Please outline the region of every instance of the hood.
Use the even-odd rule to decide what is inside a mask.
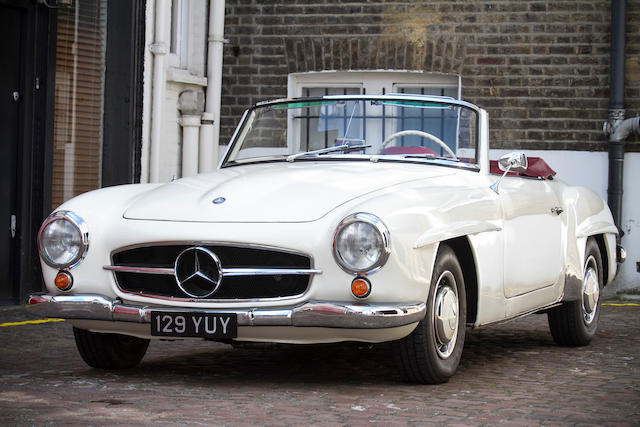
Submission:
[[[420,165],[362,162],[305,162],[294,163],[269,163],[230,167],[211,173],[181,179],[156,188],[140,196],[125,210],[124,217],[128,219],[203,222],[306,222],[318,219],[337,207],[357,197],[388,187],[411,181],[456,173],[449,168]]]

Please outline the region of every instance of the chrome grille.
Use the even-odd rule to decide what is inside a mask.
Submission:
[[[220,259],[222,277],[220,286],[217,291],[205,300],[254,299],[265,299],[289,297],[303,294],[309,286],[311,276],[321,272],[312,268],[311,258],[305,255],[271,248],[232,246],[225,245],[200,244],[196,246],[208,249]],[[174,272],[176,258],[187,249],[195,246],[191,244],[168,244],[166,245],[151,245],[124,249],[116,251],[112,254],[112,265],[103,267],[114,272],[118,287],[125,292],[157,297],[176,298],[188,298],[178,285]]]

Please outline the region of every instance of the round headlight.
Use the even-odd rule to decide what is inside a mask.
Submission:
[[[347,217],[338,225],[334,237],[333,247],[335,259],[344,270],[350,273],[372,272],[384,265],[390,253],[390,236],[388,230],[379,218],[374,215],[366,213],[356,213]]]
[[[82,260],[88,248],[88,231],[85,222],[78,216],[70,211],[58,211],[49,216],[42,225],[38,235],[38,244],[40,253],[42,258],[47,265],[60,269],[73,267]]]

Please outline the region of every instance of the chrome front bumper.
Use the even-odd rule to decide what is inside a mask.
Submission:
[[[58,295],[38,294],[30,296],[28,303],[29,310],[43,317],[145,323],[150,323],[151,311],[158,311],[237,314],[238,326],[283,326],[361,329],[377,329],[397,327],[417,322],[425,318],[426,306],[423,302],[402,304],[376,304],[318,301],[311,301],[289,308],[213,309],[158,306],[142,306],[125,304],[120,301],[100,295],[89,294],[75,295]]]

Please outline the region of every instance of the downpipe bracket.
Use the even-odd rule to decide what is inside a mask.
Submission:
[[[640,117],[636,117],[624,119],[625,109],[618,110],[610,110],[609,120],[603,124],[603,131],[610,142],[622,142],[629,136],[633,134],[640,135]]]

